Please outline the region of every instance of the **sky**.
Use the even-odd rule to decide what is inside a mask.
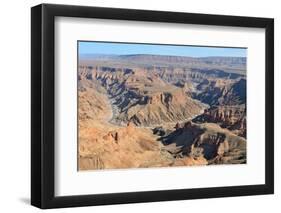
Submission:
[[[104,42],[80,41],[78,43],[79,51],[79,55],[94,54],[126,55],[135,54],[147,54],[164,55],[198,57],[224,56],[237,57],[246,57],[247,49],[245,48],[216,47],[193,46],[173,45],[162,45],[148,44],[126,43]]]

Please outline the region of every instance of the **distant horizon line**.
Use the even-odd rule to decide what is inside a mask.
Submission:
[[[158,54],[147,54],[143,53],[135,54],[115,54],[93,53],[81,53],[83,54],[79,54],[79,56],[93,55],[100,56],[135,56],[139,55],[154,56],[164,56],[177,57],[194,58],[219,58],[217,57],[226,58],[248,58],[245,56],[223,56],[219,55],[215,56],[195,56],[179,55],[174,55]]]
[[[247,47],[213,46],[188,45],[172,44],[133,43],[121,42],[112,42],[90,41],[77,41],[77,49],[79,54],[95,54],[99,55],[103,54],[108,55],[136,55],[140,54],[145,55],[156,55],[177,56],[197,58],[210,57],[247,57]]]

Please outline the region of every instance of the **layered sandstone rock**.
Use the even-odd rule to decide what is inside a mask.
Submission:
[[[147,70],[139,69],[130,70],[124,76],[124,70],[112,70],[108,68],[101,72],[99,68],[91,68],[80,67],[80,75],[81,83],[87,87],[90,87],[92,83],[106,89],[111,98],[111,102],[115,107],[115,111],[112,120],[112,122],[123,125],[130,121],[139,126],[153,126],[158,125],[164,122],[175,122],[190,119],[201,113],[206,107],[205,105],[187,95],[187,84],[183,89],[166,83],[157,74],[148,72]]]
[[[180,89],[177,89],[171,92],[156,92],[150,95],[144,96],[142,104],[131,106],[128,110],[123,113],[121,113],[119,119],[123,117],[133,122],[137,125],[146,126],[150,126],[162,124],[164,122],[175,122],[190,119],[199,114],[203,111],[204,105],[196,101],[185,95],[184,91]]]
[[[221,127],[226,128],[230,130],[234,133],[240,136],[245,137],[246,137],[246,110],[245,105],[240,105],[230,106],[224,105],[226,106],[215,106],[208,109],[204,110],[204,113],[200,115],[193,119],[194,122],[201,123],[205,122],[212,123],[216,123],[220,125]]]
[[[228,130],[222,128],[216,124],[212,123],[208,123],[196,124],[191,122],[187,122],[180,128],[179,128],[172,133],[162,139],[165,145],[166,143],[165,149],[177,157],[182,157],[187,156],[193,159],[205,159],[210,164],[214,163],[218,164],[222,163],[227,164],[246,163],[246,141],[244,138],[237,136]]]
[[[126,127],[121,127],[107,132],[104,128],[92,128],[81,130],[79,141],[79,157],[78,161],[80,170],[97,169],[133,168],[157,167],[162,166],[170,166],[174,160],[172,156],[167,152],[162,150],[162,145],[155,139],[150,130],[135,128],[131,123]]]
[[[246,80],[242,78],[240,79],[207,79],[203,82],[197,86],[197,88],[200,92],[194,96],[194,97],[211,106],[222,105],[238,105],[245,104],[246,102]]]
[[[194,166],[214,164],[233,164],[246,162],[246,139],[239,136],[246,137],[246,114],[245,105],[246,101],[245,58],[218,57],[204,58],[175,57],[171,56],[134,55],[128,56],[101,56],[91,59],[79,61],[78,77],[79,135],[78,170],[160,167],[179,166]],[[185,122],[194,118],[193,122]],[[208,105],[212,108],[207,109]]]

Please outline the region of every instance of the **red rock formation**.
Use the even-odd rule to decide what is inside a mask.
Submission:
[[[204,111],[204,113],[192,120],[195,122],[201,122],[218,123],[221,127],[226,128],[232,131],[236,134],[240,136],[245,137],[246,135],[246,112],[245,105],[239,105],[235,106],[216,106]]]
[[[172,133],[172,137],[166,137],[164,142],[168,145],[164,148],[177,157],[187,156],[193,159],[203,158],[207,160],[208,164],[217,163],[228,163],[232,164],[239,163],[246,163],[246,140],[243,138],[235,135],[227,129],[224,129],[217,125],[218,124],[208,123],[196,124],[191,122],[187,122],[181,131],[176,131]]]

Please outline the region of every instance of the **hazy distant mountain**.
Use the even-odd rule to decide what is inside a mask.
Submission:
[[[109,66],[116,67],[129,67],[133,68],[140,67],[144,68],[155,67],[185,68],[195,68],[222,69],[227,72],[238,73],[245,73],[246,67],[246,57],[194,57],[180,56],[158,55],[141,54],[127,55],[114,55],[92,54],[88,54],[86,55],[81,55],[79,59],[85,63],[93,63],[99,65]]]

